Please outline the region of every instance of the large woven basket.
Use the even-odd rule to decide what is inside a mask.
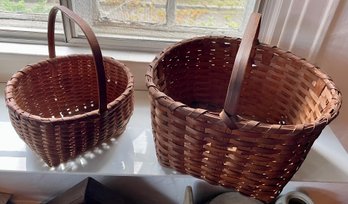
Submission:
[[[49,59],[30,65],[13,75],[7,84],[5,92],[7,104],[12,124],[19,135],[32,150],[38,155],[50,166],[56,166],[73,158],[87,150],[114,136],[118,136],[124,131],[133,111],[133,77],[126,66],[111,58],[102,57],[99,45],[93,32],[83,20],[70,10],[60,5],[52,9],[49,15],[48,34]],[[61,57],[55,57],[54,30],[55,19],[58,9],[82,28],[92,49],[93,55],[73,55]]]
[[[337,116],[341,103],[341,95],[330,78],[318,68],[289,52],[262,44],[255,44],[254,36],[258,29],[260,16],[255,13],[249,22],[243,41],[229,37],[199,37],[182,41],[166,49],[154,59],[146,75],[146,82],[150,94],[153,132],[158,160],[163,165],[205,180],[213,184],[221,185],[266,202],[272,202],[298,169],[306,157],[313,143],[327,124]]]

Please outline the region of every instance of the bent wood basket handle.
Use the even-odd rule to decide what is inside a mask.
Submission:
[[[94,33],[87,23],[81,18],[76,14],[67,8],[63,6],[54,6],[51,10],[49,14],[48,25],[48,40],[49,58],[56,58],[55,47],[55,38],[54,36],[56,15],[59,10],[67,17],[78,25],[84,33],[91,48],[93,56],[97,74],[98,91],[99,99],[99,113],[102,114],[107,110],[107,106],[106,85],[104,67],[102,54],[100,48],[99,44],[96,37]]]
[[[220,114],[222,121],[231,129],[238,129],[236,124],[237,120],[237,114],[236,112],[243,80],[244,78],[245,71],[250,62],[250,56],[252,51],[253,45],[257,44],[257,37],[259,32],[260,26],[261,14],[257,13],[253,13],[251,15],[244,34],[237,53],[234,64],[230,79],[226,97],[225,99],[224,108]]]

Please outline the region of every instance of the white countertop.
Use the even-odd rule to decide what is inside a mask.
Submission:
[[[157,161],[152,135],[149,104],[147,98],[147,92],[143,91],[135,93],[136,101],[135,110],[125,132],[118,138],[112,138],[109,142],[105,143],[94,149],[85,153],[73,161],[62,164],[55,168],[50,168],[38,157],[26,145],[19,137],[16,133],[9,120],[7,110],[3,101],[0,108],[1,115],[0,118],[0,136],[1,140],[0,145],[0,170],[14,171],[45,172],[49,171],[56,172],[90,173],[104,175],[160,175],[175,174],[175,172],[161,166]]]
[[[93,150],[86,153],[73,161],[63,164],[56,168],[50,168],[28,148],[16,133],[9,121],[8,115],[4,100],[0,101],[0,162],[0,171],[38,172],[54,173],[59,172],[95,175],[116,176],[162,176],[167,175],[183,176],[170,169],[162,167],[157,161],[152,134],[149,103],[148,97],[146,91],[137,91],[135,94],[135,110],[124,134],[119,137],[101,145]],[[300,169],[293,178],[293,180],[300,181],[346,182],[348,182],[348,156],[347,154],[329,127],[326,127],[319,138],[314,144],[307,158]],[[0,84],[0,88],[4,89],[4,84]]]

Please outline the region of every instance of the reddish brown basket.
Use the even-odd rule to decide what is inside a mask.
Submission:
[[[37,154],[50,166],[56,166],[73,158],[87,150],[114,136],[119,136],[124,131],[133,111],[133,76],[125,65],[111,58],[102,56],[97,39],[87,23],[67,8],[58,5],[52,9],[49,15],[48,34],[49,59],[30,65],[13,75],[7,84],[5,91],[7,104],[12,124],[19,135],[33,151]],[[55,57],[54,32],[55,17],[58,10],[62,11],[67,17],[79,25],[85,34],[92,49],[93,55],[73,55],[61,57]]]
[[[313,143],[327,124],[337,116],[341,103],[341,95],[330,78],[313,65],[288,52],[262,44],[253,45],[253,39],[258,27],[260,16],[254,13],[247,27],[247,35],[243,37],[243,41],[229,37],[200,37],[182,41],[170,47],[159,54],[151,64],[146,76],[151,102],[152,124],[157,156],[160,164],[205,180],[213,184],[221,185],[266,202],[272,202],[298,169],[306,157]],[[249,60],[249,54],[253,46],[253,53]],[[229,86],[230,75],[232,80]]]

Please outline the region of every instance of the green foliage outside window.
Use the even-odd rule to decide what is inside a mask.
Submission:
[[[48,12],[52,6],[52,4],[48,4],[47,1],[48,0],[38,0],[34,1],[16,0],[18,1],[12,0],[1,0],[0,3],[0,11],[6,12],[19,13],[48,13]]]

